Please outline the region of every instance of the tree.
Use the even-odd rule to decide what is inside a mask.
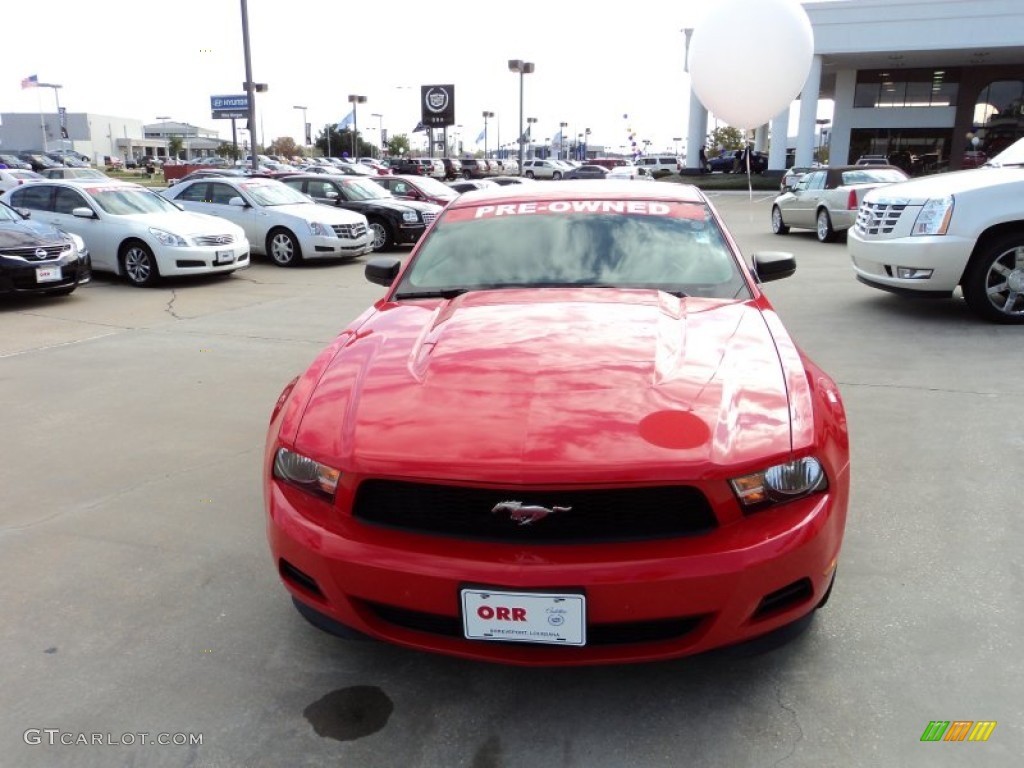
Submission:
[[[291,137],[279,137],[270,144],[269,149],[271,154],[287,157],[292,157],[301,154],[301,150],[296,143]]]
[[[179,136],[171,136],[168,140],[168,151],[171,158],[178,159],[184,146],[183,138]]]
[[[334,125],[327,125],[319,134],[314,144],[325,156],[339,157],[345,154],[351,155],[353,148],[352,143],[353,135],[349,127],[341,131],[337,131]],[[364,141],[360,136],[357,142],[356,157],[372,156],[374,149],[374,145]]]
[[[239,160],[242,156],[242,150],[230,142],[222,141],[217,150],[219,156],[233,160]]]
[[[387,151],[390,156],[404,156],[409,152],[410,148],[409,137],[405,134],[400,134],[390,138],[387,144]]]
[[[739,149],[745,146],[745,138],[743,133],[740,129],[729,126],[722,126],[711,132],[708,140],[709,144],[708,148],[709,152],[717,153],[720,148],[727,150]]]

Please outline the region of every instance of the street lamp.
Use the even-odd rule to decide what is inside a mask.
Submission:
[[[583,151],[582,156],[580,160],[585,162],[587,159],[587,149],[589,142],[589,137],[591,133],[591,128],[585,128],[584,137]]]
[[[362,95],[348,94],[348,102],[352,104],[353,116],[352,156],[353,162],[357,157],[357,144],[358,126],[357,105],[360,103],[366,103],[367,97]]]
[[[530,148],[530,152],[531,156],[533,155],[532,144],[533,144],[532,125],[539,121],[538,119],[533,117],[527,117],[528,128],[528,132],[530,135],[529,140]]]
[[[519,158],[518,156],[520,172],[521,174],[524,160],[524,142],[523,119],[523,91],[524,75],[533,73],[535,69],[534,63],[521,60],[508,60],[508,65],[509,71],[520,74],[519,123]]]
[[[66,138],[66,131],[64,122],[61,118],[61,111],[58,92],[63,86],[59,84],[43,83],[37,83],[37,87],[42,88],[49,88],[53,89],[56,103],[58,119],[58,123],[60,127],[62,159],[64,165],[66,165],[66,149],[62,141]],[[43,145],[44,153],[47,149],[46,142],[45,123],[43,123]]]
[[[378,120],[378,126],[380,146],[380,158],[383,158],[384,152],[384,138],[383,129],[382,125],[383,115],[379,113],[372,113],[370,117],[376,117]]]
[[[559,136],[559,147],[558,158],[562,160],[562,152],[565,141],[564,133],[569,124],[566,122],[559,122],[560,129]],[[567,152],[564,159],[568,159]]]
[[[172,119],[170,116],[156,116],[155,120],[163,121],[164,126],[161,132],[164,134],[166,159],[170,159],[170,142],[167,136],[166,123]],[[176,156],[173,160],[177,160]]]
[[[488,156],[488,119],[494,117],[495,113],[492,111],[483,111],[482,113],[485,123],[484,135],[485,143],[485,153],[484,157],[487,158]]]
[[[303,132],[304,142],[303,146],[308,147],[310,144],[310,133],[308,124],[306,121],[308,106],[293,106],[294,109],[302,111],[303,117]]]

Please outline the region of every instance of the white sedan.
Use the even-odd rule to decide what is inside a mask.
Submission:
[[[348,210],[318,205],[309,197],[276,180],[259,178],[210,177],[180,183],[164,192],[164,196],[188,210],[218,216],[240,226],[245,231],[254,252],[266,254],[279,266],[293,266],[304,260],[327,258],[353,258],[372,252],[373,245],[366,216]]]
[[[125,277],[135,286],[152,286],[160,277],[232,272],[249,266],[249,243],[241,229],[227,221],[184,211],[143,186],[119,181],[44,179],[6,191],[0,199],[12,207],[31,214],[34,219],[80,236],[90,252],[93,270],[112,272]]]
[[[5,168],[0,170],[0,192],[7,191],[30,181],[35,181],[43,179],[43,176],[32,171],[17,169],[9,169]]]

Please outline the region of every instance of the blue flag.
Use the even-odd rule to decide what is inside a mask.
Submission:
[[[415,133],[420,132],[427,131],[427,127],[420,120],[411,132]]]
[[[475,143],[479,144],[480,143],[485,139],[486,134],[486,130],[482,130],[477,137]]]
[[[340,131],[344,129],[353,124],[354,120],[354,112],[355,111],[351,112],[336,125],[336,130]]]

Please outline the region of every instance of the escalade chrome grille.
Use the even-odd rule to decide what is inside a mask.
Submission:
[[[72,249],[72,244],[67,244],[48,246],[35,246],[4,248],[0,248],[0,255],[19,258],[28,261],[36,262],[43,261],[52,260],[60,257],[63,252]],[[46,252],[43,254],[36,253],[37,251]]]
[[[227,245],[234,243],[234,236],[229,234],[221,235],[197,236],[194,239],[195,244],[201,246]]]
[[[701,491],[689,486],[555,490],[467,487],[373,479],[367,479],[358,486],[353,504],[352,516],[361,521],[416,533],[462,539],[539,544],[567,544],[661,539],[707,533],[718,525],[709,503]],[[502,501],[515,501],[548,509],[561,508],[527,525],[520,524],[506,511],[491,512]]]
[[[337,237],[345,239],[357,239],[362,237],[367,233],[367,228],[365,224],[360,223],[358,224],[332,225],[332,229]]]
[[[859,210],[854,228],[862,235],[884,235],[893,233],[903,213],[908,206],[904,203],[894,204],[881,202],[877,203],[863,202]]]

